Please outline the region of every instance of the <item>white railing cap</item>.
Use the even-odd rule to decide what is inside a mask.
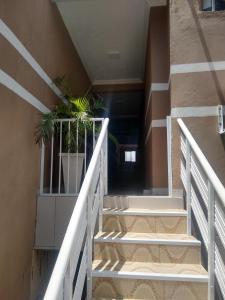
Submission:
[[[53,121],[58,122],[73,122],[78,120],[75,118],[63,118],[61,119],[56,119]],[[101,122],[105,120],[105,118],[90,118],[90,120],[94,122],[99,122],[97,121]]]

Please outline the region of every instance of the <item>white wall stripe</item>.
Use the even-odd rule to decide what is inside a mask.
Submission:
[[[151,124],[150,125],[146,136],[145,143],[146,145],[147,143],[149,138],[152,130],[152,128],[160,128],[167,127],[167,120],[165,119],[160,119],[158,120],[152,120]]]
[[[167,120],[165,119],[160,119],[158,120],[152,120],[152,128],[154,128],[167,127]]]
[[[165,0],[147,0],[147,2],[150,7],[165,6],[167,5],[167,1]]]
[[[193,73],[197,72],[201,72],[218,71],[225,70],[225,61],[217,61],[215,62],[207,62],[197,63],[183,64],[179,64],[171,65],[171,74]]]
[[[21,55],[33,69],[46,83],[55,94],[64,101],[63,97],[61,92],[57,87],[52,81],[50,77],[47,74],[41,67],[28,51],[23,45],[20,41],[7,25],[0,19],[0,32],[5,38]]]
[[[150,88],[148,96],[147,105],[145,113],[145,123],[146,125],[148,110],[149,112],[149,104],[150,106],[152,92],[164,91],[168,91],[170,86],[170,78],[168,82],[169,83],[152,83]]]
[[[43,113],[46,113],[51,111],[44,105],[28,91],[24,88],[16,81],[2,70],[0,68],[0,83],[15,93],[19,96],[24,100],[29,103],[37,109]]]
[[[172,108],[171,113],[171,117],[175,118],[190,117],[203,117],[218,116],[218,106],[201,106],[197,107],[180,107]]]
[[[170,82],[169,84],[169,82],[167,83],[152,83],[151,89],[153,90],[151,91],[168,91],[169,89]]]

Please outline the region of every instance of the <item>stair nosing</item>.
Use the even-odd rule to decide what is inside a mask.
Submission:
[[[92,270],[92,277],[104,278],[119,278],[123,279],[124,278],[128,279],[143,280],[167,281],[172,281],[193,282],[201,282],[205,283],[208,282],[209,276],[207,275],[182,274],[169,273],[165,274],[163,273],[141,272],[140,272],[118,271]]]
[[[155,245],[160,244],[158,245],[162,245],[181,246],[179,245],[186,246],[201,246],[201,242],[197,240],[193,240],[189,239],[190,240],[162,239],[149,239],[129,238],[121,238],[115,237],[117,238],[103,237],[94,237],[95,242],[101,243],[105,243],[130,244],[144,244]]]
[[[110,215],[129,216],[155,216],[178,217],[187,217],[187,211],[183,210],[179,211],[174,210],[168,211],[166,209],[164,210],[155,210],[143,211],[137,210],[137,211],[134,209],[130,210],[122,209],[124,210],[116,209],[110,209],[104,208],[103,211],[103,215]]]
[[[105,194],[104,199],[111,198],[115,199],[116,198],[123,198],[127,199],[130,198],[130,199],[134,198],[137,199],[135,198],[146,199],[172,199],[170,200],[176,199],[183,200],[183,197],[181,196],[177,196],[161,195],[134,195],[130,194],[122,195],[124,194],[118,195],[112,195],[108,194],[110,195],[106,195]]]

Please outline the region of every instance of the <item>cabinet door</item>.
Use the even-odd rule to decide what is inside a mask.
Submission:
[[[55,221],[55,197],[47,197],[39,196],[37,202],[37,220],[36,227],[35,248],[38,249],[51,249],[55,247],[54,233]]]
[[[76,201],[77,197],[56,197],[56,204],[55,223],[55,247],[59,249],[63,240],[64,237],[74,208]]]

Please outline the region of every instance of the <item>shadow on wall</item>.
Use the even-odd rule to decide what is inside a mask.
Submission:
[[[196,13],[195,1],[187,1],[188,4],[192,13],[196,26],[201,43],[208,62],[213,62],[206,40],[204,33],[201,26],[197,12]],[[218,96],[222,105],[225,105],[225,100],[221,86],[218,79],[217,75],[215,71],[212,71],[211,73],[214,81],[217,93]],[[212,12],[209,12],[208,14],[212,14]],[[206,12],[204,13],[207,14]]]

